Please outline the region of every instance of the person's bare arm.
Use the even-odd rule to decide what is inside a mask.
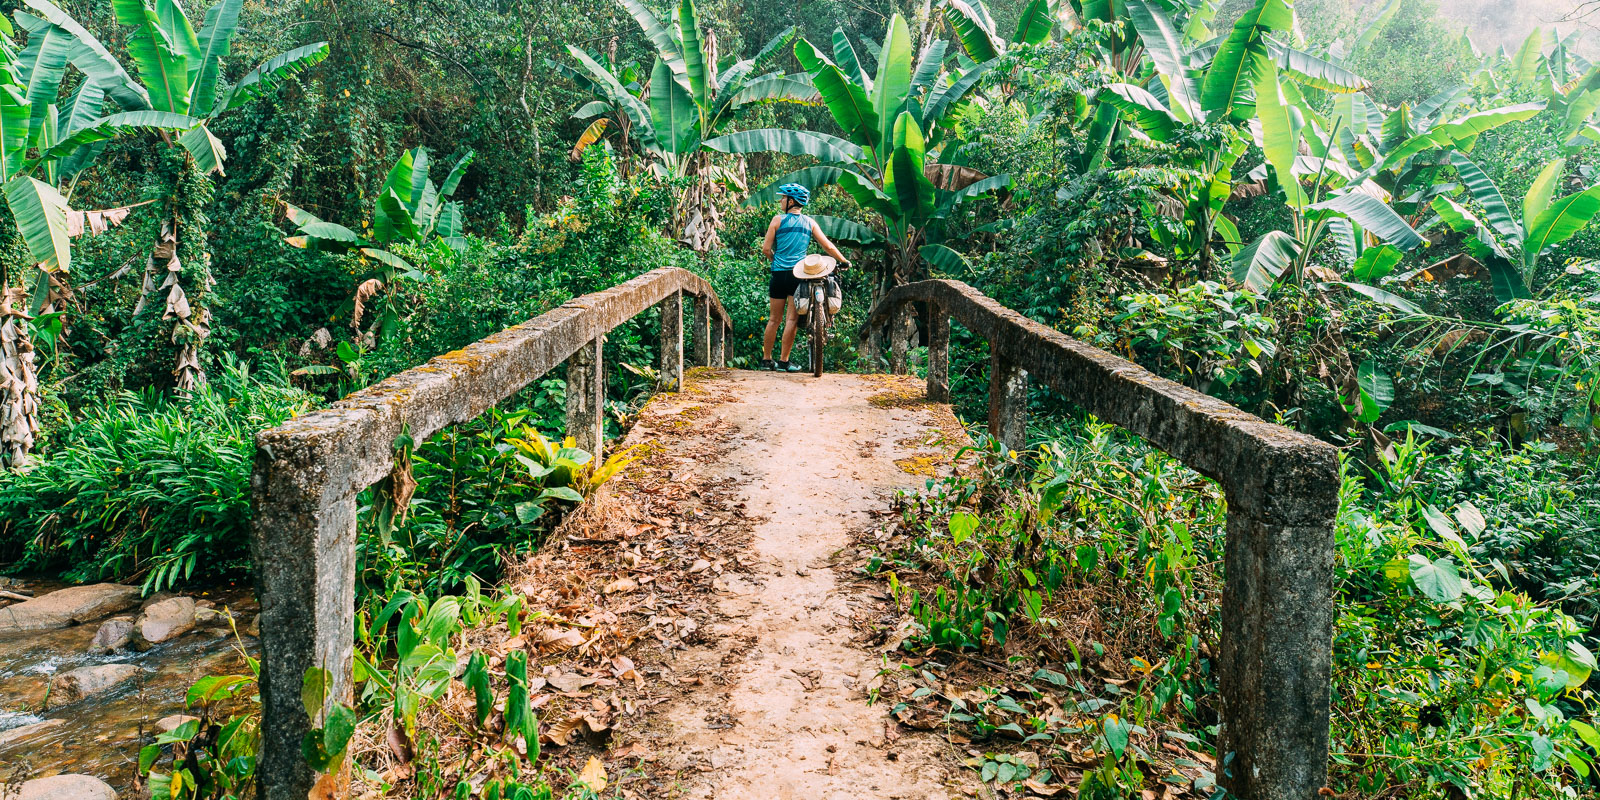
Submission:
[[[813,237],[819,246],[829,255],[836,259],[842,266],[849,267],[851,263],[821,230],[820,225],[811,219]]]
[[[771,259],[774,256],[775,236],[781,222],[782,217],[780,216],[774,216],[765,234],[762,246],[762,252],[765,258]]]

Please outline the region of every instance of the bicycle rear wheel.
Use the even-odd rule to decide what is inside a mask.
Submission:
[[[820,377],[823,373],[823,353],[826,342],[826,321],[827,313],[825,289],[821,281],[816,281],[811,289],[811,307],[808,321],[810,334],[811,364],[814,377]]]

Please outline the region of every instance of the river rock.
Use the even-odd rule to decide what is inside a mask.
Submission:
[[[230,615],[225,611],[218,610],[214,608],[204,607],[197,604],[195,612],[195,621],[196,627],[226,630],[230,628]]]
[[[40,722],[0,731],[0,749],[11,743],[23,740],[64,723],[64,719],[47,719]]]
[[[131,641],[134,624],[133,618],[126,616],[116,616],[103,621],[89,646],[88,653],[98,655],[107,654],[125,649]]]
[[[248,635],[257,638],[261,635],[259,630],[261,615],[257,613],[250,622],[243,632]]]
[[[197,720],[197,717],[180,714],[174,714],[162,718],[155,723],[158,730],[164,733],[169,733],[188,722]]]
[[[132,606],[139,600],[139,590],[135,587],[106,583],[65,588],[0,609],[0,634],[16,632],[50,630],[92,621]]]
[[[71,704],[116,688],[132,680],[140,671],[138,667],[131,664],[116,663],[81,667],[56,676],[52,679],[49,706],[53,708]]]
[[[92,776],[67,774],[25,781],[21,786],[18,800],[117,800],[117,794],[110,786],[100,779]]]
[[[185,597],[173,597],[146,607],[134,624],[132,646],[141,650],[177,637],[193,629],[196,621],[196,610],[193,598]]]

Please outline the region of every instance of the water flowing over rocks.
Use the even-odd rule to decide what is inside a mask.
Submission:
[[[103,655],[126,649],[131,641],[134,625],[133,617],[119,616],[108,619],[101,623],[94,638],[90,644],[88,652],[95,655]]]
[[[171,597],[147,606],[133,625],[132,647],[144,651],[153,645],[168,641],[192,630],[196,623],[196,604],[192,597]]]
[[[57,629],[93,621],[110,614],[129,608],[138,602],[140,593],[137,587],[106,583],[64,588],[33,599],[0,609],[0,634]]]
[[[51,709],[74,703],[116,689],[133,680],[141,672],[140,668],[132,664],[114,663],[78,668],[56,676],[51,683],[51,690],[48,703]]]

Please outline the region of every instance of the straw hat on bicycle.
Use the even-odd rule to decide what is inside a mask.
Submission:
[[[811,280],[825,277],[834,271],[838,263],[833,257],[820,254],[811,254],[804,257],[793,269],[794,276],[802,280]]]

